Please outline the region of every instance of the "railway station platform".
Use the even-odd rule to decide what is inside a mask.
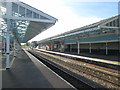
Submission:
[[[62,88],[71,89],[75,88],[66,81],[59,76],[47,67],[41,62],[25,50],[21,50],[17,56],[16,58],[11,61],[11,68],[9,69],[4,69],[3,67],[2,72],[2,86],[3,90],[5,89],[5,90],[9,88],[11,89],[11,88],[15,89],[13,88],[24,88],[28,89],[27,88],[31,89],[32,88],[36,89],[43,88],[41,89],[47,88],[51,89],[56,88]]]
[[[80,53],[79,55],[81,56],[83,56],[93,58],[102,59],[110,61],[115,61],[120,62],[120,56],[118,55],[104,55],[100,54],[88,53]],[[74,55],[78,55],[77,53],[78,52],[74,53],[76,52],[65,52],[65,53]]]

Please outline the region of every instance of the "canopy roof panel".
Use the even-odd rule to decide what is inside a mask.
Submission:
[[[10,24],[10,32],[11,30],[15,38],[17,38],[17,40],[21,43],[22,43],[26,42],[34,37],[40,33],[54,25],[56,23],[57,19],[45,13],[30,6],[24,3],[17,0],[15,1],[17,2],[6,2],[6,0],[4,1],[2,1],[2,7],[1,7],[3,22],[4,22],[4,26],[7,26],[5,25],[8,19],[11,21]],[[7,30],[4,30],[8,28],[4,28],[3,32],[4,31],[5,31]]]
[[[120,29],[120,15],[116,15],[116,16],[102,20],[98,22],[92,24],[82,27],[69,31],[66,32],[58,35],[52,36],[54,37],[47,38],[38,42],[43,43],[47,43],[53,41],[65,40],[69,39],[73,39],[77,38],[75,39],[82,38],[85,36],[92,35],[100,34],[101,32],[101,34],[104,33],[117,32],[118,29]]]

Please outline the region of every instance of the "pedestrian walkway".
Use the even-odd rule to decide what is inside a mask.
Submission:
[[[4,70],[2,72],[2,87],[5,88],[69,88],[69,89],[74,87],[72,86],[67,82],[61,78],[61,77],[57,75],[48,68],[41,62],[29,53],[27,51],[21,50],[21,51],[14,60],[12,64],[10,69]]]

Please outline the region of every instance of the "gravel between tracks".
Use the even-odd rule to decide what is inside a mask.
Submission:
[[[54,59],[55,60],[51,59],[48,59],[51,61],[69,70],[77,74],[89,79],[107,88],[112,89],[120,90],[120,87],[116,85],[114,85],[106,81],[100,79],[96,77],[89,75],[85,74],[87,73],[80,72],[76,70],[62,64],[56,60]],[[43,56],[42,55],[42,57],[43,57]]]

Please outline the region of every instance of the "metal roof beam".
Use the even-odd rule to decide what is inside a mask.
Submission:
[[[48,23],[55,23],[57,21],[53,21],[45,19],[38,19],[32,18],[20,17],[16,17],[10,16],[12,17],[2,16],[2,18],[7,18],[16,20],[20,20],[31,21],[39,22]]]

